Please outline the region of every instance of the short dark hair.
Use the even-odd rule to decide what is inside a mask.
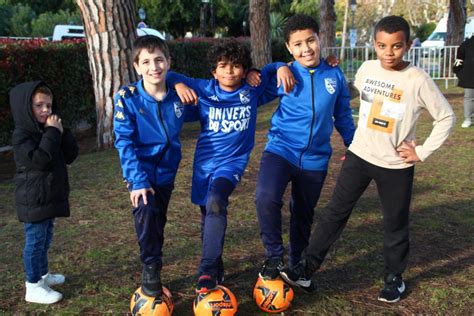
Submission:
[[[50,88],[45,84],[40,84],[40,85],[36,87],[32,95],[34,95],[38,93],[44,94],[52,98],[53,98],[53,94]]]
[[[165,41],[153,35],[146,35],[136,38],[133,44],[132,52],[133,62],[138,64],[139,59],[139,55],[143,49],[147,49],[147,51],[151,53],[157,48],[162,52],[168,60],[170,56],[169,49]]]
[[[408,23],[404,18],[400,16],[396,16],[392,15],[393,16],[387,16],[383,18],[375,25],[374,34],[374,40],[378,32],[385,32],[391,34],[401,31],[403,32],[405,36],[406,42],[408,42],[410,38],[410,27]]]
[[[226,61],[230,62],[234,64],[240,64],[246,70],[250,69],[252,65],[250,50],[248,46],[234,39],[224,39],[226,40],[221,40],[212,46],[208,54],[208,58],[212,72],[217,68],[217,64],[221,61]]]
[[[317,21],[312,17],[308,15],[301,14],[297,14],[290,17],[287,21],[283,29],[284,37],[286,43],[288,43],[290,38],[291,34],[297,31],[303,30],[310,29],[315,33],[319,33],[319,25]]]

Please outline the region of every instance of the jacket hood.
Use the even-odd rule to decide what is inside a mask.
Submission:
[[[12,114],[16,127],[20,127],[29,131],[34,132],[40,132],[42,128],[39,123],[34,116],[32,109],[32,97],[34,92],[38,86],[43,85],[49,87],[45,82],[41,81],[33,81],[29,82],[22,83],[14,87],[10,92],[10,103]],[[56,113],[57,111],[55,103],[55,99],[53,95],[52,113]]]

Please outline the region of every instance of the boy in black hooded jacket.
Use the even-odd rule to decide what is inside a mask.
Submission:
[[[26,291],[25,300],[29,302],[49,304],[62,300],[62,294],[53,290],[49,286],[60,284],[64,283],[65,277],[60,274],[49,274],[47,253],[51,243],[55,217],[68,217],[70,213],[68,197],[69,191],[67,168],[66,164],[71,164],[78,155],[78,148],[75,140],[71,132],[63,127],[60,119],[56,112],[53,95],[50,89],[43,81],[21,83],[10,91],[10,103],[15,124],[12,140],[16,170],[14,181],[16,186],[15,197],[18,219],[24,223],[25,239],[25,246],[23,254],[24,266],[26,277]]]

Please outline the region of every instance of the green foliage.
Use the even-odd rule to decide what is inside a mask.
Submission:
[[[145,22],[152,27],[169,33],[176,37],[183,37],[189,31],[198,34],[200,30],[200,12],[202,4],[201,1],[187,0],[177,0],[173,1],[165,0],[137,0],[137,8],[143,7],[146,12],[146,18]],[[214,0],[209,3],[206,15],[206,24],[210,29],[211,21],[211,4],[214,18],[214,28],[225,35],[234,36],[241,36],[243,33],[242,22],[247,21],[248,11],[248,0],[227,1],[223,0]],[[212,33],[207,35],[213,35]]]
[[[271,35],[272,39],[283,39],[283,29],[285,24],[287,20],[281,13],[274,12],[270,12],[270,23]]]
[[[77,8],[74,0],[23,0],[19,1],[9,0],[5,0],[11,4],[14,4],[19,2],[32,8],[34,12],[38,15],[45,12],[56,12],[59,10],[74,10]]]
[[[319,14],[320,0],[293,0],[291,6],[291,11],[298,14],[305,14],[309,15],[313,17],[317,20],[319,21]]]
[[[433,32],[436,27],[436,23],[426,23],[419,26],[419,27],[415,29],[415,36],[420,38],[420,41],[425,41],[429,35]]]
[[[0,36],[4,36],[9,34],[10,32],[10,20],[12,16],[12,6],[11,6],[7,4],[0,4]]]
[[[289,16],[292,2],[292,0],[280,0],[282,1],[276,0],[270,0],[270,12],[277,12],[285,16]]]
[[[175,37],[183,37],[187,31],[191,31],[199,27],[199,23],[200,1],[188,0],[177,0],[173,1],[165,0],[137,0],[137,9],[143,7],[146,12],[146,17],[145,22],[151,27],[170,33]],[[139,20],[137,12],[137,21]]]
[[[78,25],[82,24],[82,19],[80,13],[77,11],[72,12],[60,10],[56,13],[50,12],[46,12],[39,15],[38,18],[33,21],[31,25],[32,31],[30,36],[41,37],[45,37],[52,36],[54,29],[55,25],[62,24],[74,24]]]
[[[12,7],[12,15],[10,21],[10,34],[13,36],[30,36],[31,32],[31,21],[35,19],[36,15],[32,8],[29,5],[18,4]]]

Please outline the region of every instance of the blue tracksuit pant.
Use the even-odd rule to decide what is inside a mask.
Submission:
[[[162,248],[164,240],[164,229],[167,219],[167,211],[172,191],[172,188],[166,187],[154,187],[155,192],[154,196],[151,192],[146,193],[148,202],[146,206],[141,198],[138,207],[134,208],[133,211],[136,232],[140,249],[140,258],[143,264],[149,265],[156,262],[161,269],[162,263]]]
[[[224,270],[222,258],[225,234],[227,225],[227,207],[229,202],[229,198],[235,187],[231,181],[225,178],[216,178],[211,182],[207,196],[207,201],[205,206],[200,206],[201,210],[201,228],[202,250],[202,256],[199,271],[199,275],[209,275],[214,277],[219,281],[223,276]]]
[[[283,258],[284,252],[282,237],[282,218],[281,209],[283,205],[282,198],[289,182],[291,182],[290,221],[289,265],[293,266],[299,262],[302,252],[308,244],[316,205],[327,174],[326,170],[320,171],[305,170],[297,167],[278,155],[270,152],[264,152],[262,156],[258,178],[256,194],[256,205],[260,229],[260,235],[265,248],[265,257],[270,258]]]

